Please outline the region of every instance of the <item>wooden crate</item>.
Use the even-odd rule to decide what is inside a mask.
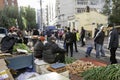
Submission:
[[[55,69],[49,66],[47,69],[48,70],[53,72],[57,72],[60,73],[66,71],[66,67],[59,68]]]

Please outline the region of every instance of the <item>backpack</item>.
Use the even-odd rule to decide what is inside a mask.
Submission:
[[[72,34],[73,33],[70,32],[66,33],[66,37],[65,35],[66,38],[65,39],[66,43],[71,43],[72,41]]]

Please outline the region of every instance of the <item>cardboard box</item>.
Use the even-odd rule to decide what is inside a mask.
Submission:
[[[3,60],[5,59],[0,59],[0,80],[14,80],[7,66],[6,65],[5,61]]]
[[[34,64],[35,62],[35,69],[37,73],[41,74],[45,74],[51,72],[47,70],[47,67],[50,65],[42,60],[36,59],[35,58]]]

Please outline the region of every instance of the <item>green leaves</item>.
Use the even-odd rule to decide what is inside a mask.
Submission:
[[[21,49],[26,50],[29,52],[30,52],[30,50],[27,45],[26,45],[23,43],[18,43],[14,45],[13,48],[13,52],[17,52],[17,49]]]
[[[82,73],[82,75],[84,79],[85,80],[120,80],[120,64],[112,64],[114,65],[109,65],[105,67],[101,67],[93,68]]]
[[[74,63],[72,62],[76,61],[76,59],[72,57],[67,57],[66,55],[65,59],[65,63],[67,64]]]
[[[18,7],[11,6],[7,6],[2,10],[0,10],[0,26],[8,28],[12,26],[19,26],[20,29],[26,29],[31,28],[31,29],[35,27],[36,25],[36,16],[35,9],[28,7],[21,7],[19,11],[18,12]]]
[[[120,15],[120,0],[106,0],[105,3],[103,10],[103,14],[107,15],[109,18],[108,19],[110,23],[115,23],[116,25],[120,25],[120,17],[119,19]]]

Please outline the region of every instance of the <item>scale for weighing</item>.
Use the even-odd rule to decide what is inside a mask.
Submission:
[[[62,63],[53,63],[55,64],[51,64],[47,69],[50,71],[54,72],[58,72],[58,73],[66,71],[66,66],[65,68],[66,64]]]

